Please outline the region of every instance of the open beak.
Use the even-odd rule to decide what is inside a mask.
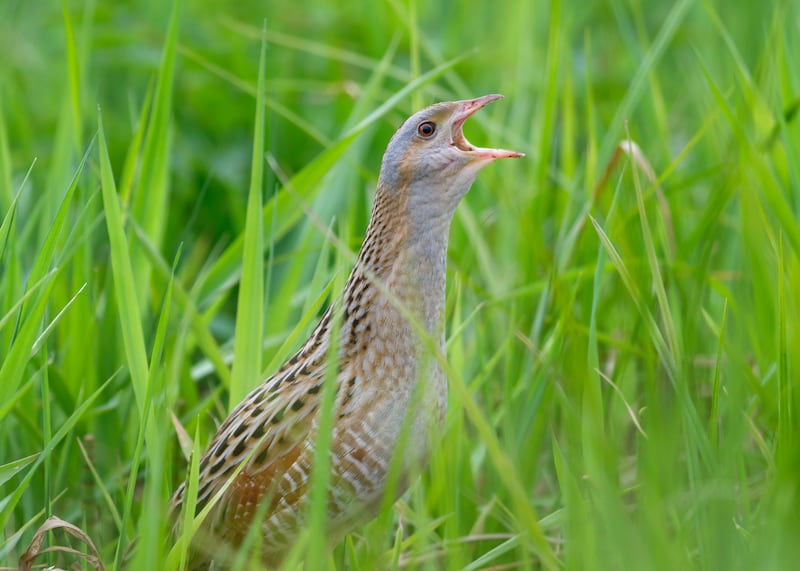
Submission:
[[[469,117],[477,111],[491,102],[504,97],[498,94],[491,94],[470,100],[459,101],[457,109],[452,123],[451,144],[457,147],[460,151],[477,159],[485,159],[492,160],[500,158],[515,158],[524,157],[523,153],[503,149],[483,148],[472,145],[465,137],[462,129],[465,122]]]

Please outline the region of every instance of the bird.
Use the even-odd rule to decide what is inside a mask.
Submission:
[[[346,534],[375,516],[383,500],[395,453],[401,455],[398,481],[391,486],[392,500],[402,495],[425,464],[443,428],[447,404],[447,382],[441,363],[431,355],[431,342],[443,356],[445,345],[444,315],[448,235],[454,212],[482,169],[497,159],[523,157],[522,152],[473,146],[463,134],[463,124],[475,112],[503,96],[492,94],[472,99],[436,103],[411,115],[396,130],[383,154],[374,201],[364,241],[340,297],[329,306],[305,343],[272,375],[251,391],[223,421],[199,462],[196,514],[215,500],[190,547],[190,569],[225,568],[223,551],[234,554],[252,526],[256,525],[262,565],[278,569],[306,524],[323,386],[330,365],[336,367],[327,500],[327,531],[331,549]],[[185,501],[186,482],[174,494],[171,507],[177,511]],[[329,359],[334,319],[338,319],[336,360]]]

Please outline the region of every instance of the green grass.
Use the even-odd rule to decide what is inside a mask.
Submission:
[[[178,569],[186,545],[168,542],[168,498],[190,469],[187,454],[206,445],[218,422],[243,394],[296,349],[347,274],[365,229],[382,151],[396,126],[414,109],[429,102],[499,92],[507,96],[472,119],[466,130],[475,143],[523,150],[525,158],[487,167],[457,212],[452,228],[448,271],[447,354],[451,399],[444,441],[410,492],[319,560],[324,524],[317,509],[295,560],[337,569],[790,569],[800,557],[800,386],[800,10],[796,2],[653,1],[445,2],[282,3],[142,0],[126,2],[4,0],[0,5],[0,511],[0,566],[15,567],[41,523],[54,514],[85,532],[70,541],[59,527],[43,535],[46,545],[94,546],[107,569]],[[65,565],[74,557],[50,553],[34,561]]]

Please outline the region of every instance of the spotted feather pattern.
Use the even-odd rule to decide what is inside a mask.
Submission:
[[[389,223],[405,205],[397,193],[378,193],[362,250],[343,292],[335,408],[336,419],[331,452],[332,468],[329,501],[329,527],[334,530],[331,541],[374,512],[380,504],[395,444],[417,376],[418,346],[414,333],[394,301],[383,295],[381,288],[388,289],[407,306],[419,306],[418,290],[405,281],[397,265],[408,261],[404,252],[405,228]],[[191,569],[207,568],[212,559],[222,560],[221,547],[235,548],[243,539],[258,514],[261,533],[262,559],[267,566],[277,566],[303,526],[322,386],[327,371],[330,328],[334,308],[329,308],[305,344],[273,375],[246,396],[222,424],[199,463],[198,513],[232,480],[206,518],[193,545]],[[426,373],[439,391],[436,399],[437,417],[443,418],[447,384],[436,366]],[[180,487],[172,500],[176,509],[183,503],[185,486]],[[425,431],[425,426],[414,426],[415,432]],[[419,446],[418,457],[426,452]]]

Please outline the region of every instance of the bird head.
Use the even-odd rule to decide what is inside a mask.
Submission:
[[[409,208],[414,211],[435,209],[430,215],[452,215],[457,204],[466,193],[481,169],[498,158],[515,158],[525,156],[521,153],[503,149],[483,148],[472,145],[464,136],[463,125],[470,116],[489,103],[503,96],[492,94],[469,100],[437,103],[414,114],[400,126],[390,141],[383,158],[378,185],[391,192],[407,194]]]

